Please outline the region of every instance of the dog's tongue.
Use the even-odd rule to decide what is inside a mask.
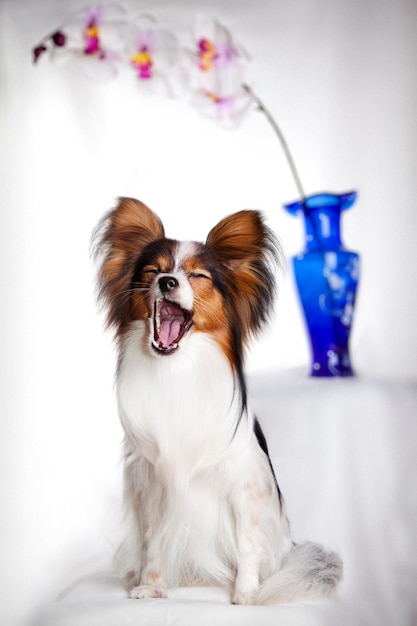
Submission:
[[[160,316],[159,341],[163,347],[167,348],[171,345],[178,339],[181,329],[181,325],[184,321],[184,315],[181,308],[174,303],[166,301],[162,301],[159,314]]]

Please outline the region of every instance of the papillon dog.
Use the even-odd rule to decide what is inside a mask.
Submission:
[[[121,198],[116,207],[103,218],[96,232],[95,243],[99,261],[99,298],[106,307],[108,325],[114,329],[118,345],[117,396],[119,413],[124,432],[124,495],[128,525],[126,537],[118,552],[118,562],[126,578],[131,598],[167,598],[169,587],[212,585],[226,587],[234,604],[259,604],[298,601],[332,594],[341,577],[342,565],[338,555],[310,542],[295,544],[291,539],[284,501],[279,489],[260,424],[249,408],[243,370],[244,351],[251,337],[258,333],[270,316],[275,295],[275,277],[279,251],[278,242],[258,211],[244,210],[222,219],[209,233],[205,243],[166,239],[163,225],[155,213],[136,199]]]

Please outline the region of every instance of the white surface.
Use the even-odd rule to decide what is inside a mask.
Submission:
[[[97,85],[73,72],[47,63],[31,65],[31,47],[83,2],[75,0],[1,0],[0,5],[0,203],[1,330],[0,497],[0,616],[7,626],[27,626],[36,613],[76,579],[106,567],[117,538],[120,481],[118,463],[121,434],[112,393],[114,362],[110,338],[103,335],[93,297],[92,270],[88,252],[91,229],[118,195],[136,195],[161,214],[170,236],[201,239],[224,214],[244,208],[263,208],[289,256],[302,249],[302,225],[280,207],[297,196],[279,146],[262,117],[254,113],[237,132],[227,132],[198,117],[185,103],[148,100],[128,81]],[[227,24],[252,57],[251,82],[279,120],[296,158],[307,192],[359,190],[359,202],[344,217],[344,241],[362,255],[362,276],[351,347],[359,381],[303,381],[310,356],[290,268],[283,272],[277,318],[269,334],[256,345],[247,363],[254,376],[267,369],[266,392],[258,391],[261,413],[297,538],[316,538],[341,551],[346,562],[346,580],[340,603],[315,610],[326,616],[338,610],[348,624],[410,626],[407,614],[415,578],[415,546],[416,398],[407,381],[417,379],[415,202],[416,192],[416,3],[412,0],[299,0],[295,2],[260,0],[144,0],[130,5],[152,11],[187,40],[194,11],[210,13]],[[172,610],[180,623],[202,621],[211,609],[234,618],[243,612],[217,596],[194,615],[192,603],[174,602]],[[125,623],[140,621],[133,612],[154,610],[126,604],[117,586],[97,595],[126,614]],[[81,613],[98,599],[75,590],[59,606],[62,616],[67,602]],[[307,607],[273,609],[292,623],[314,623]],[[287,369],[300,367],[299,380],[286,379]]]
[[[348,380],[306,380],[296,375],[289,377],[277,372],[273,375],[251,377],[251,398],[270,444],[270,451],[280,486],[287,501],[293,536],[296,541],[313,539],[339,551],[344,561],[345,576],[337,598],[327,601],[294,606],[250,607],[232,607],[225,591],[208,589],[177,589],[171,591],[169,600],[132,601],[128,599],[120,580],[97,572],[78,581],[63,592],[58,602],[48,607],[35,622],[41,626],[99,626],[115,624],[204,624],[234,625],[327,626],[371,626],[412,626],[417,623],[417,567],[414,556],[417,548],[417,502],[415,484],[417,453],[415,418],[417,403],[417,384],[356,379]]]

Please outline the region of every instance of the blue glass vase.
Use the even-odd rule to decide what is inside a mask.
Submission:
[[[310,339],[312,358],[311,375],[315,377],[342,377],[354,375],[349,354],[349,339],[352,323],[359,276],[359,255],[344,248],[340,235],[340,222],[341,212],[351,207],[357,199],[356,191],[343,194],[321,193],[309,196],[302,200],[284,205],[289,214],[303,215],[306,235],[305,251],[293,258],[293,264],[298,291],[301,302]]]

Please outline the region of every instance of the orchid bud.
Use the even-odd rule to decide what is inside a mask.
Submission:
[[[62,47],[64,46],[66,42],[66,38],[65,34],[61,31],[56,31],[51,37],[54,44],[58,47]]]

